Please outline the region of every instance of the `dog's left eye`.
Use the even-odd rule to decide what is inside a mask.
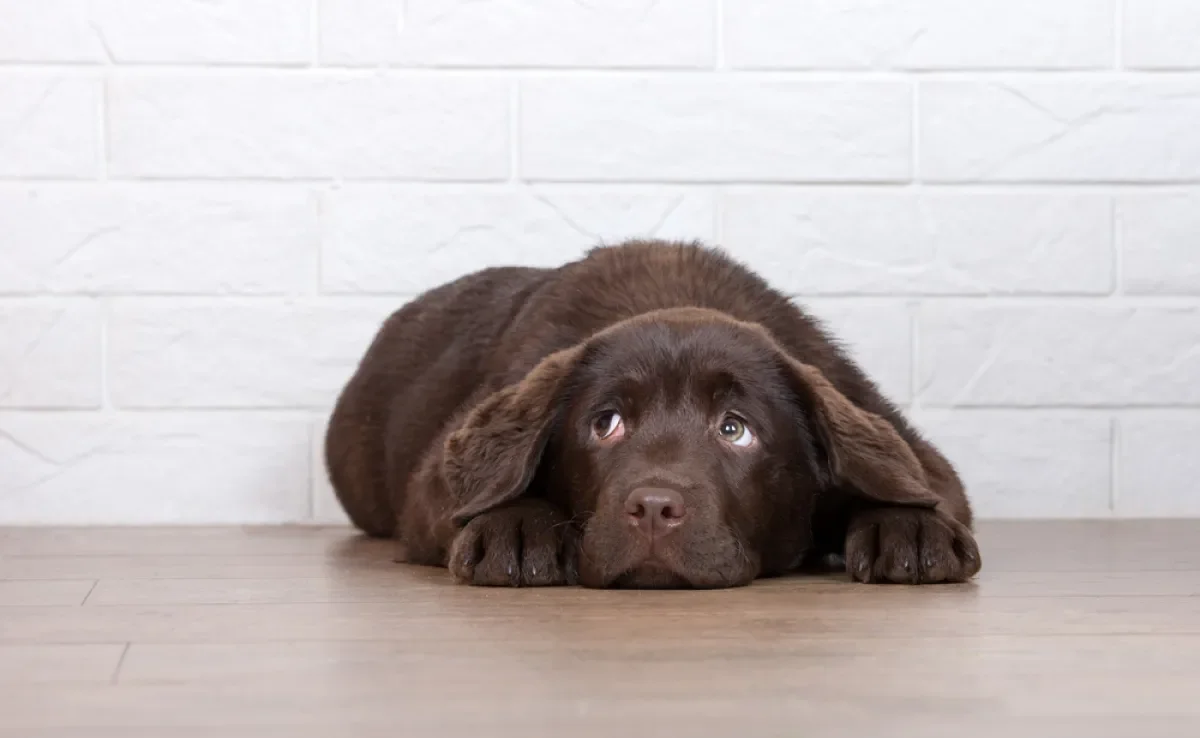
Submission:
[[[754,437],[750,430],[742,419],[732,415],[726,415],[722,420],[718,428],[718,432],[724,440],[738,447],[747,447],[753,442]]]
[[[614,440],[622,435],[624,431],[624,425],[621,417],[618,413],[611,411],[607,411],[594,418],[592,425],[592,430],[595,436],[600,440]]]

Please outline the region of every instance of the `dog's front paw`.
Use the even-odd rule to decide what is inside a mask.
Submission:
[[[930,509],[887,507],[861,512],[853,518],[848,528],[845,557],[847,571],[853,579],[863,582],[917,584],[966,581],[975,575],[981,567],[981,556],[973,535],[967,527],[947,516]]]
[[[543,586],[575,584],[577,580],[576,537],[568,519],[554,506],[538,500],[526,500],[482,514],[472,520],[459,532],[450,549],[447,566],[458,581],[483,586]]]

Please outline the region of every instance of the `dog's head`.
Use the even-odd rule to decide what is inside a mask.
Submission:
[[[677,309],[652,313],[619,323],[574,347],[549,356],[518,383],[494,393],[476,407],[445,446],[444,473],[461,504],[454,518],[460,523],[528,493],[563,503],[581,529],[579,579],[587,586],[718,587],[748,583],[766,568],[776,569],[798,559],[811,544],[810,520],[816,496],[835,487],[894,504],[932,505],[937,502],[911,449],[884,419],[861,410],[839,393],[819,371],[786,355],[763,328],[702,309]]]

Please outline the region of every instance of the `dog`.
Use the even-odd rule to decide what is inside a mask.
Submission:
[[[859,582],[924,584],[968,581],[982,567],[968,499],[953,465],[912,427],[816,320],[725,251],[699,243],[634,240],[596,248],[559,268],[493,267],[472,273],[423,293],[387,318],[335,403],[325,440],[325,464],[336,495],[354,525],[369,536],[398,538],[399,561],[447,568],[459,583],[488,586],[580,585],[597,588],[718,588],[740,586],[834,560]]]

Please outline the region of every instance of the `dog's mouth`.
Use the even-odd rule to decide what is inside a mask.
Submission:
[[[584,586],[599,588],[628,589],[675,589],[692,588],[694,584],[689,577],[667,557],[643,541],[629,542],[620,547],[591,547],[586,540],[581,548],[579,579]]]
[[[594,516],[581,528],[578,549],[578,581],[582,586],[594,588],[647,589],[712,589],[743,586],[753,580],[759,573],[761,560],[758,554],[736,538],[732,531],[720,524],[678,531],[654,540],[630,530],[620,519],[612,516]]]
[[[692,584],[690,580],[670,568],[660,561],[652,558],[620,574],[609,586],[615,589],[669,589],[692,588]]]
[[[741,586],[750,582],[757,575],[758,567],[747,557],[717,562],[710,561],[710,566],[700,570],[687,566],[685,561],[679,561],[678,552],[662,552],[639,546],[636,551],[627,549],[617,556],[599,557],[585,546],[581,551],[579,581],[585,587],[621,589],[713,589]]]

